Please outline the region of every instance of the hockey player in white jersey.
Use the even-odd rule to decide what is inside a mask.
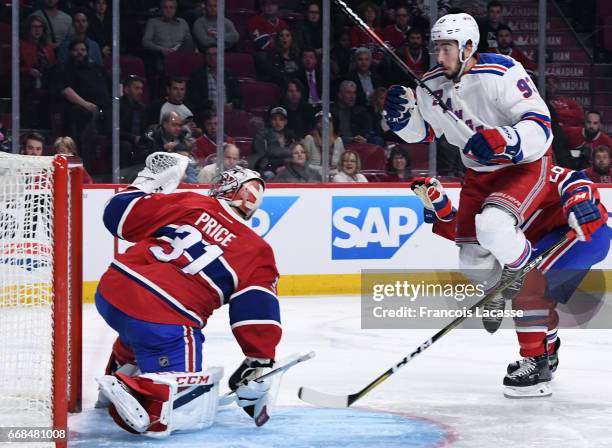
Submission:
[[[460,149],[463,162],[468,169],[460,198],[461,205],[457,217],[456,244],[460,245],[460,266],[472,280],[491,288],[502,278],[508,278],[528,261],[531,251],[530,244],[519,227],[538,207],[546,191],[544,187],[550,166],[550,148],[552,139],[549,111],[521,64],[507,56],[476,52],[479,40],[479,29],[473,17],[463,13],[443,16],[433,26],[431,36],[436,48],[438,65],[424,75],[423,81],[461,120],[453,120],[421,86],[416,89],[416,98],[411,89],[401,86],[392,86],[387,93],[384,115],[391,129],[407,142],[423,142],[444,135],[449,142]],[[490,301],[489,308],[504,306],[501,296],[497,301]],[[521,284],[515,284],[516,294]]]

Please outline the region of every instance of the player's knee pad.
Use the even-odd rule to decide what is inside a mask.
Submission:
[[[174,431],[198,430],[212,425],[216,415],[218,403],[219,383],[224,371],[221,367],[212,367],[200,372],[172,372],[150,373],[132,377],[119,373],[115,376],[104,376],[98,380],[102,391],[113,404],[111,415],[122,428],[151,437],[165,437]]]
[[[495,285],[499,280],[501,276],[502,267],[493,254],[482,246],[475,244],[461,244],[459,254],[459,263],[461,272],[474,284],[483,285],[486,290]]]
[[[516,218],[509,212],[501,208],[494,206],[485,206],[481,213],[475,216],[476,235],[480,245],[492,253],[499,261],[502,264],[512,268],[519,268],[528,260],[530,253],[531,247],[524,234],[521,230],[516,227]]]

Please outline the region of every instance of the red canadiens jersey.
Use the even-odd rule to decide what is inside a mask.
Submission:
[[[101,279],[98,291],[109,303],[132,317],[149,322],[203,327],[215,309],[228,303],[232,331],[246,356],[274,359],[275,349],[281,337],[280,311],[276,291],[278,275],[272,248],[260,237],[223,201],[192,192],[168,194],[147,194],[133,189],[116,194],[105,207],[104,224],[113,235],[135,244],[122,254],[118,254]]]
[[[285,20],[277,18],[271,21],[267,19],[264,15],[256,15],[249,20],[247,25],[248,31],[252,39],[255,46],[258,50],[262,50],[269,51],[274,49],[274,39],[279,31],[290,28]]]
[[[577,148],[588,147],[591,151],[599,146],[606,146],[612,149],[612,138],[601,131],[597,133],[593,139],[589,140],[584,136],[584,128],[580,127],[569,127],[564,129],[569,145],[571,149]]]
[[[570,98],[562,96],[559,96],[549,101],[557,114],[559,123],[563,127],[574,126],[581,126],[584,122],[584,109],[578,102]]]
[[[602,225],[606,223],[608,216],[607,211],[601,202],[596,185],[587,178],[584,172],[571,170],[557,166],[552,166],[547,185],[548,193],[538,209],[520,226],[526,237],[533,245],[553,230],[560,227],[567,226],[567,220],[562,206],[573,194],[581,191],[586,187],[600,210]],[[436,221],[433,226],[433,232],[455,242],[455,219],[447,222]]]
[[[408,30],[405,31],[400,29],[396,24],[390,24],[384,28],[382,34],[383,40],[389,43],[393,49],[398,49],[406,44],[407,39],[406,34]]]

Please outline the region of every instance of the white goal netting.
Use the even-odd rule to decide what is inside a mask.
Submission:
[[[53,317],[54,225],[53,215],[54,209],[53,157],[41,157],[19,156],[0,153],[0,426],[24,426],[51,427],[53,420],[53,367],[54,333]]]

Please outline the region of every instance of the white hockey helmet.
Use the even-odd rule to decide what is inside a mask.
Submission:
[[[265,189],[265,182],[258,173],[252,170],[237,166],[223,172],[214,180],[209,193],[210,196],[227,201],[229,205],[235,208],[246,220],[250,219],[262,203]]]
[[[466,13],[461,13],[457,14],[448,14],[438,19],[431,31],[431,40],[434,42],[442,40],[450,40],[458,42],[459,52],[459,59],[462,64],[461,72],[462,74],[466,63],[476,51],[479,43],[480,33],[478,25],[475,19],[470,15]],[[472,52],[464,59],[463,54],[468,42],[472,42]]]

